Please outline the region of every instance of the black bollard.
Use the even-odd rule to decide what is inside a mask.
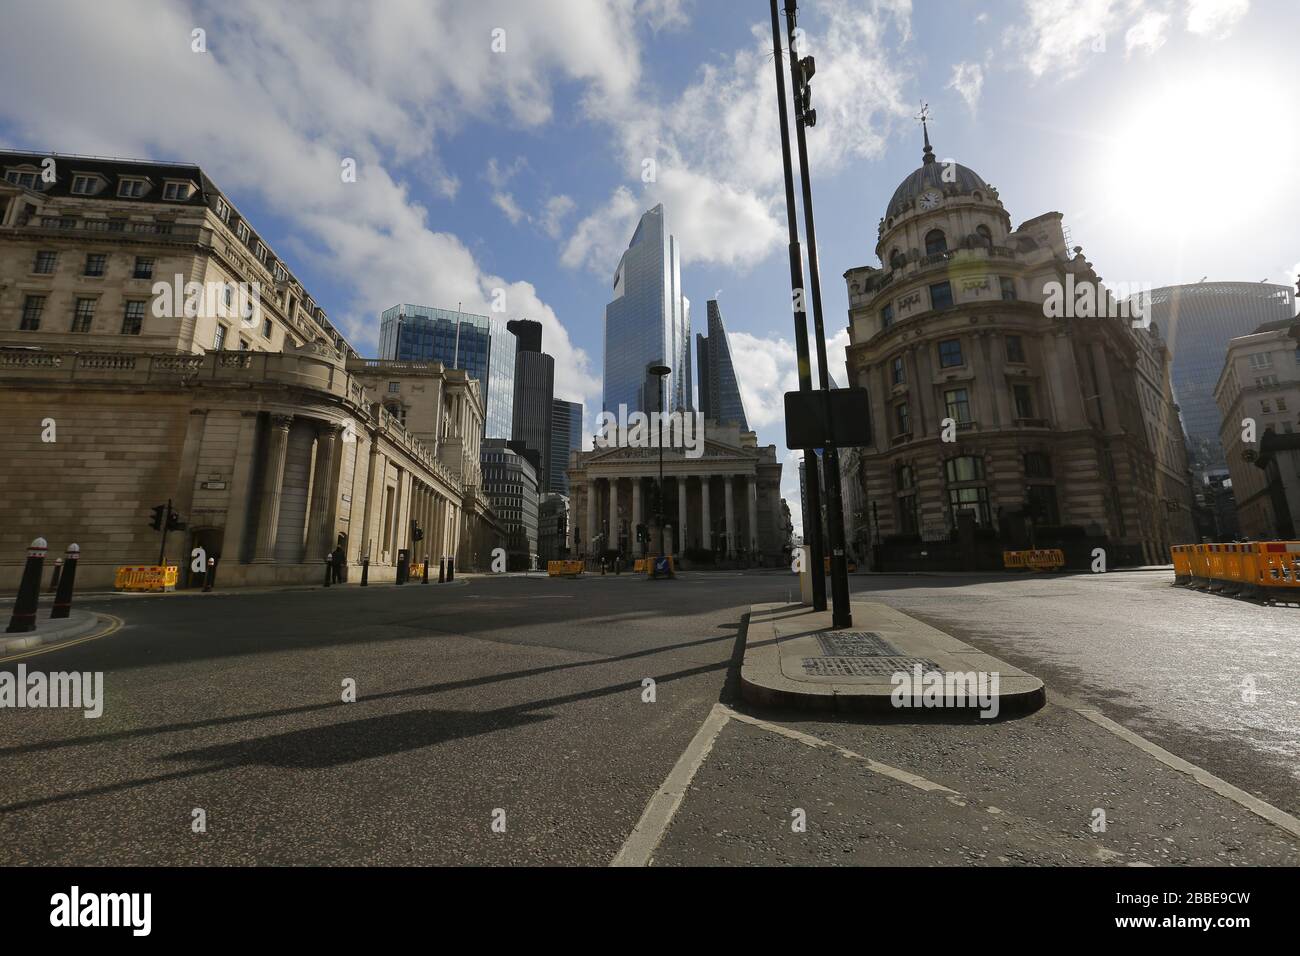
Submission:
[[[454,556],[448,556],[447,573],[447,581],[450,582],[454,580]]]
[[[55,562],[49,589],[52,592],[57,592],[59,584],[63,562],[63,558],[57,558]]]
[[[368,586],[368,578],[369,558],[368,555],[363,557],[362,562],[362,574],[360,586],[364,587]]]
[[[429,584],[429,558],[426,554],[423,565],[422,584]]]
[[[445,583],[446,579],[446,561],[445,557],[440,558],[439,583]]]
[[[324,559],[325,567],[325,571],[324,586],[328,588],[331,583],[331,574],[332,570],[331,563],[331,556],[327,554]]]
[[[51,619],[62,619],[70,616],[76,572],[79,558],[79,545],[74,543],[69,545],[62,575],[51,613]]]
[[[214,584],[216,572],[216,562],[214,558],[209,558],[203,588],[203,592],[208,592],[212,591]]]
[[[41,581],[44,561],[47,549],[47,542],[43,537],[36,537],[29,546],[26,563],[9,625],[7,629],[8,633],[35,631]]]

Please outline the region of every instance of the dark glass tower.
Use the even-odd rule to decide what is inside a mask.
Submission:
[[[710,299],[707,304],[708,335],[697,334],[700,409],[706,420],[737,424],[746,432],[749,428],[725,329],[717,301]]]
[[[512,428],[512,445],[526,448],[536,455],[539,491],[548,491],[552,421],[551,416],[554,385],[554,358],[541,351],[541,323],[531,320],[513,320],[506,325],[516,342],[513,393]]]
[[[571,451],[582,450],[582,436],[583,406],[579,403],[552,399],[552,413],[549,474],[549,492],[569,495],[569,484],[566,472]]]

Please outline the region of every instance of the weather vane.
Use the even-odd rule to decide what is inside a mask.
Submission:
[[[919,113],[915,117],[916,120],[925,125],[931,115],[928,103],[922,102]]]

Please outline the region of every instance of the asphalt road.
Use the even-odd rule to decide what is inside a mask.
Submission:
[[[1300,863],[1300,841],[1056,702],[1028,718],[990,723],[811,721],[798,715],[751,713],[737,698],[739,635],[750,603],[788,599],[794,579],[769,572],[686,576],[669,584],[627,576],[560,580],[512,575],[425,586],[121,598],[84,603],[127,622],[106,638],[0,664],[3,669],[103,671],[107,690],[103,718],[56,710],[0,710],[0,864],[456,864],[609,864],[719,703],[730,709],[653,855],[655,863]],[[1169,589],[1155,575],[1114,574],[1096,577],[1010,580],[861,577],[853,585],[1045,678],[1052,693],[1084,699],[1178,754],[1294,813],[1296,802],[1294,701],[1298,609],[1261,609]],[[1230,690],[1246,671],[1257,677],[1254,711],[1237,708]],[[934,783],[924,790],[873,771],[865,756]],[[1231,634],[1237,670],[1225,666],[1224,635]],[[207,832],[193,832],[194,810],[205,813]],[[342,701],[346,681],[355,681],[356,702]],[[1106,812],[1107,829],[1094,830],[1097,810]]]

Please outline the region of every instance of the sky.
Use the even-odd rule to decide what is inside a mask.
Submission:
[[[230,196],[363,355],[376,355],[379,311],[400,301],[487,313],[495,297],[509,317],[541,320],[544,350],[556,356],[556,396],[585,403],[589,435],[600,407],[604,307],[619,258],[642,211],[662,202],[681,249],[682,279],[696,332],[705,330],[705,301],[719,299],[751,425],[785,462],[782,488],[799,525],[796,457],[784,448],[781,394],[796,387],[784,202],[768,4],[762,0],[379,0],[375,3],[147,0],[45,1],[8,8],[0,41],[0,144],[7,148],[197,163]],[[1300,185],[1294,100],[1300,3],[1282,0],[818,0],[800,6],[805,51],[817,59],[809,144],[831,374],[842,383],[848,318],[844,270],[873,264],[877,223],[897,183],[920,164],[919,104],[928,102],[935,155],[970,166],[998,189],[1014,225],[1055,210],[1105,281],[1164,285],[1210,279],[1295,283],[1300,263]],[[356,161],[355,183],[340,175],[348,159]]]

